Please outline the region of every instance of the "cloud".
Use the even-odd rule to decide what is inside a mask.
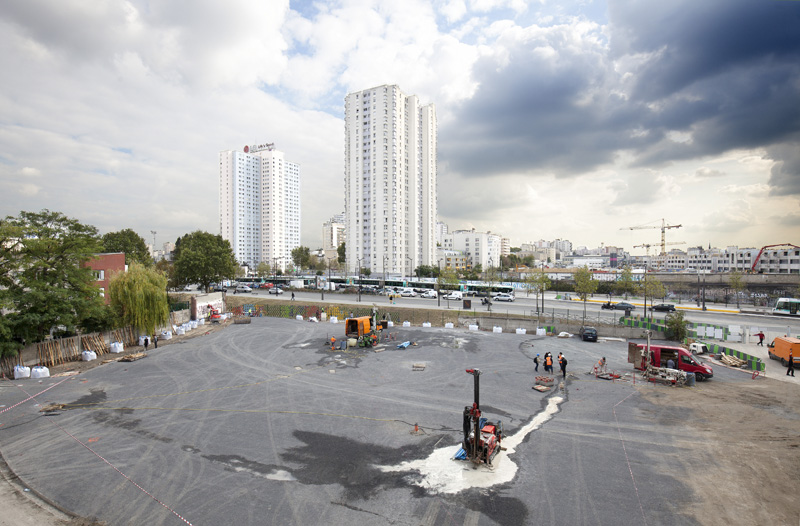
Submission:
[[[695,173],[695,176],[699,178],[715,178],[725,176],[725,172],[705,167],[698,168]]]
[[[780,195],[800,195],[800,141],[792,143],[787,143],[773,146],[767,149],[768,156],[776,161],[772,167],[769,182],[771,187],[770,194],[775,196]]]

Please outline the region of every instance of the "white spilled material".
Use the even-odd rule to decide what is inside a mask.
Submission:
[[[448,329],[452,329],[454,328],[454,324],[450,322],[446,322],[448,323],[445,323],[445,328]]]
[[[472,488],[485,488],[509,482],[514,478],[518,468],[512,457],[516,448],[524,438],[550,420],[557,410],[564,397],[552,396],[543,412],[535,415],[531,421],[513,435],[504,437],[501,444],[506,449],[496,456],[491,467],[481,464],[475,469],[475,465],[468,461],[451,460],[460,446],[452,445],[434,450],[428,458],[406,462],[393,466],[378,466],[383,472],[417,472],[420,476],[408,477],[411,482],[433,493],[453,494]]]

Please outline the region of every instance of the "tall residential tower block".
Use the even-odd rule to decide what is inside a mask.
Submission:
[[[301,208],[300,203],[300,165],[285,160],[283,152],[276,150],[273,143],[245,146],[243,151],[222,151],[219,155],[220,234],[230,242],[238,262],[254,270],[261,261],[285,271],[291,264],[291,251],[300,245]]]
[[[406,95],[395,85],[384,85],[346,95],[345,103],[345,204],[347,269],[353,272],[360,267],[368,268],[375,274],[384,272],[411,275],[418,265],[434,265],[436,253],[437,191],[437,124],[434,104],[421,105],[416,95]]]

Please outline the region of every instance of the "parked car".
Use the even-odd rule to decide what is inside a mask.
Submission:
[[[500,301],[513,302],[515,298],[514,297],[513,295],[506,293],[498,293],[491,299],[494,301]]]
[[[213,284],[212,287],[213,292],[223,292],[227,290],[223,285],[217,284]]]
[[[629,303],[624,302],[620,302],[615,304],[612,304],[609,302],[602,304],[601,309],[622,310],[635,310],[635,306]]]
[[[671,304],[665,304],[661,303],[663,304],[652,305],[651,310],[655,311],[666,312],[672,312],[676,310],[675,305]]]
[[[277,295],[285,293],[284,292],[281,288],[277,287],[273,287],[268,290],[268,294],[273,294]]]
[[[273,283],[272,283],[264,282],[266,283],[261,283],[258,288],[263,289],[270,289],[274,287]]]
[[[240,285],[237,285],[234,291],[234,293],[251,293],[252,289],[248,286],[243,284],[238,284]]]
[[[579,330],[579,334],[583,341],[590,341],[597,342],[598,336],[597,330],[593,327],[581,327]]]

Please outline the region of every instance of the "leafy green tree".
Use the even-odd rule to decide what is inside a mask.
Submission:
[[[667,314],[665,321],[666,323],[666,328],[665,335],[667,339],[675,341],[683,341],[686,337],[688,333],[688,323],[684,318],[684,312],[680,311],[674,311]]]
[[[311,260],[310,249],[304,246],[300,246],[295,248],[291,251],[292,262],[293,261],[296,268],[300,269],[309,268]]]
[[[85,264],[102,250],[96,227],[83,224],[62,214],[44,209],[39,213],[23,212],[17,217],[7,217],[3,222],[2,236],[14,235],[13,248],[6,247],[0,273],[5,286],[0,300],[11,310],[3,324],[5,337],[3,349],[7,351],[21,344],[40,341],[53,330],[64,330],[71,332],[85,327],[88,322],[102,316],[104,302],[94,283],[94,273]]]
[[[437,282],[438,290],[453,290],[457,288],[458,282],[458,278],[454,270],[450,269],[443,269],[437,278]]]
[[[585,324],[586,310],[586,301],[589,295],[593,294],[598,289],[598,282],[594,280],[592,272],[588,269],[588,265],[577,270],[574,276],[575,282],[575,290],[583,302],[584,305],[583,318]]]
[[[345,242],[343,242],[338,246],[337,250],[338,258],[338,263],[343,264],[347,263],[346,262],[346,246]]]
[[[652,276],[645,274],[644,279],[640,284],[640,289],[644,297],[645,314],[647,309],[647,298],[649,297],[651,301],[651,307],[653,303],[653,298],[663,298],[666,294],[666,289],[662,283]]]
[[[167,279],[165,275],[154,269],[149,269],[138,263],[133,263],[126,272],[117,273],[110,279],[109,290],[111,305],[117,312],[122,326],[130,325],[136,328],[143,334],[154,334],[156,329],[166,324],[169,318],[169,310],[166,290],[167,286]]]
[[[371,274],[371,269],[367,267],[363,267],[360,269],[361,275],[363,275],[365,277],[369,277]]]
[[[628,294],[636,291],[637,287],[636,283],[633,279],[633,274],[630,266],[625,266],[616,283],[615,286],[617,293],[624,296],[627,301],[628,297]]]
[[[266,262],[260,262],[256,269],[256,275],[260,277],[265,277],[271,275],[271,269],[270,265]]]
[[[165,276],[167,280],[167,287],[171,289],[176,288],[180,285],[175,281],[174,274],[174,267],[173,262],[165,259],[162,259],[155,263],[154,268]]]
[[[741,292],[746,289],[746,284],[743,277],[742,273],[736,270],[729,272],[728,281],[729,286],[733,289],[736,296],[737,302],[737,308],[741,307],[740,306],[740,300]]]
[[[152,266],[153,262],[146,244],[145,240],[135,232],[129,228],[116,232],[110,232],[102,236],[103,252],[124,252],[126,256],[126,264],[130,265],[135,262],[148,267]]]
[[[179,250],[174,261],[174,281],[181,285],[199,283],[207,290],[210,284],[235,276],[239,267],[229,242],[220,236],[201,231],[196,231],[182,237]]]
[[[545,291],[549,289],[552,283],[550,279],[543,270],[538,270],[540,271],[529,272],[525,280],[526,289],[530,292],[532,290],[536,291],[537,310],[538,312],[539,298],[539,293],[543,296]]]

